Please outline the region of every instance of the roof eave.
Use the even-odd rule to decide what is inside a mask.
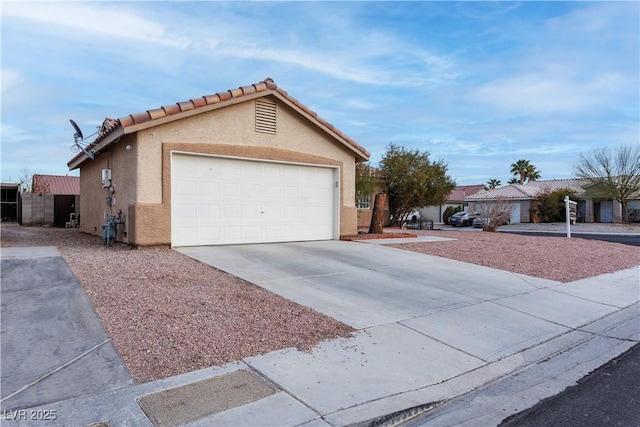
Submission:
[[[268,90],[242,96],[238,98],[232,98],[228,100],[204,106],[198,108],[174,114],[142,123],[124,127],[124,134],[130,134],[174,121],[222,108],[271,95],[275,97],[306,118],[333,138],[338,141],[347,148],[354,152],[358,161],[364,162],[369,160],[370,154],[364,148],[355,146],[346,139],[342,137],[333,129],[325,124],[315,116],[309,113],[275,89],[268,89]]]
[[[126,118],[119,119],[120,127],[116,129],[97,144],[91,144],[86,148],[91,153],[98,154],[122,136],[200,114],[263,97],[273,96],[297,112],[346,148],[354,153],[356,162],[364,162],[369,160],[370,154],[367,150],[352,140],[312,111],[298,102],[295,98],[291,98],[287,93],[272,83],[271,87],[251,93],[247,93],[241,96],[233,96],[229,99],[201,106],[177,113],[149,120],[136,124],[128,124]],[[76,169],[89,158],[84,151],[72,159],[67,163],[70,171]]]
[[[125,128],[120,127],[112,132],[105,138],[97,144],[91,144],[87,146],[86,151],[93,154],[94,156],[105,150],[107,147],[116,141],[122,136],[129,132],[125,132]],[[77,156],[70,160],[67,164],[70,170],[74,170],[81,166],[81,164],[90,159],[88,155],[84,151]]]

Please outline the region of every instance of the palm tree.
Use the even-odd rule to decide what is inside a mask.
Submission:
[[[501,184],[501,180],[495,179],[490,179],[487,183],[485,187],[490,190],[492,190],[500,186]]]
[[[523,185],[527,177],[527,173],[530,167],[532,166],[529,160],[521,159],[511,165],[511,173],[516,176],[520,176],[516,183]]]
[[[515,178],[511,178],[508,182],[508,184],[519,184],[519,180],[518,179],[514,177]]]
[[[527,182],[536,181],[536,180],[541,178],[541,175],[534,165],[529,165],[526,172],[526,176]]]

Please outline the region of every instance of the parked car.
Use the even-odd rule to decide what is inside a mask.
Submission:
[[[449,218],[448,223],[454,227],[459,225],[462,226],[470,226],[473,224],[473,220],[480,217],[480,213],[471,214],[468,212],[457,212]]]
[[[488,217],[478,217],[474,219],[473,220],[473,227],[476,228],[481,228],[490,221]],[[505,225],[510,224],[510,219],[506,219],[501,225]]]

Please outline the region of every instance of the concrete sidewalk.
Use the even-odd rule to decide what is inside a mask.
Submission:
[[[83,425],[106,421],[114,425],[151,425],[151,417],[157,425],[265,425],[315,426],[359,424],[397,412],[394,421],[427,411],[437,416],[432,425],[494,425],[527,405],[557,392],[590,371],[640,341],[640,267],[565,284],[371,244],[331,241],[319,242],[196,248],[185,248],[180,251],[345,322],[358,329],[354,337],[325,341],[308,353],[289,348],[220,367],[214,367],[158,381],[136,385],[41,406],[34,409],[55,411],[58,424]],[[499,408],[463,400],[484,387],[512,379],[514,383]],[[239,371],[247,373],[243,383],[218,394],[190,393],[201,381],[218,380],[222,383]],[[52,425],[32,420],[13,420],[5,425]],[[168,403],[150,410],[146,399]],[[158,392],[176,392],[163,401]],[[171,401],[195,407],[187,411]],[[258,387],[264,394],[250,393]]]
[[[0,402],[3,413],[103,392],[133,384],[133,380],[94,311],[83,289],[55,247],[2,248],[1,294],[2,300],[1,392],[2,396]]]

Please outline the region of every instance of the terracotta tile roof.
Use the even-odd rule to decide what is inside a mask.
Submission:
[[[481,191],[471,196],[465,197],[464,201],[477,201],[494,200],[499,198],[507,200],[527,200],[536,198],[541,191],[548,189],[552,191],[563,188],[569,188],[573,190],[581,197],[584,193],[584,188],[589,182],[579,179],[558,179],[556,180],[533,181],[523,185],[516,184],[512,184],[498,188],[493,190]]]
[[[470,196],[484,189],[483,183],[478,185],[458,186],[450,193],[447,199],[447,203],[458,202],[463,202],[467,196]]]
[[[354,150],[362,154],[367,160],[370,155],[368,151],[315,113],[281,88],[269,77],[263,81],[250,85],[192,99],[130,115],[117,119],[105,118],[96,138],[86,149],[89,150],[118,130],[125,130],[133,126],[149,122],[206,106],[239,99],[245,96],[268,91],[279,94],[303,112],[318,122],[339,138],[343,140]],[[84,153],[79,153],[68,163],[70,164],[81,157]]]
[[[64,195],[80,195],[80,178],[76,176],[38,175],[40,174],[34,174],[32,178],[32,191],[36,193]]]

